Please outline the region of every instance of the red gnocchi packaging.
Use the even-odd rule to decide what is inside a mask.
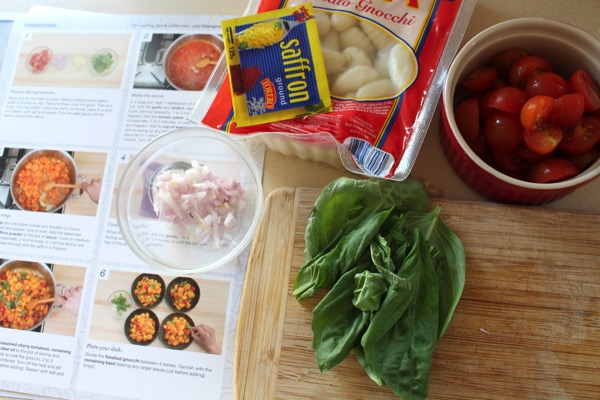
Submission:
[[[307,159],[327,162],[334,165],[341,163],[349,171],[372,177],[402,180],[408,177],[428,129],[439,99],[446,71],[458,48],[477,0],[313,0],[312,2],[332,105],[332,112],[301,116],[291,119],[249,126],[238,126],[234,117],[230,82],[224,60],[220,62],[190,117],[194,121],[240,137],[259,137],[273,150]],[[248,5],[247,14],[257,14],[302,4],[306,1],[254,0]]]

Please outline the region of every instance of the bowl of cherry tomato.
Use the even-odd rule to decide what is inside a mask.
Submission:
[[[507,21],[490,27],[475,36],[463,46],[450,66],[443,89],[442,122],[440,134],[443,151],[456,173],[475,190],[487,197],[500,202],[524,204],[543,204],[559,199],[600,176],[600,40],[580,29],[565,23],[539,18],[523,18]]]
[[[51,49],[47,47],[44,46],[33,49],[28,55],[26,61],[26,66],[29,71],[33,73],[40,73],[46,70],[48,66],[51,62],[53,58],[53,53]]]

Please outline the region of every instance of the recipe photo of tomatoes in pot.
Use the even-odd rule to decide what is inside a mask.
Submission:
[[[461,90],[466,91],[455,108],[455,119],[462,136],[476,154],[493,167],[514,178],[537,183],[549,183],[568,179],[583,171],[600,157],[600,84],[587,70],[580,68],[565,76],[559,75],[557,66],[540,56],[527,53],[519,48],[509,48],[496,53],[487,64],[470,71],[461,81]]]
[[[58,184],[67,184],[71,183],[71,177],[68,169],[64,161],[56,157],[41,155],[27,162],[17,173],[14,190],[16,199],[23,208],[30,211],[46,211],[53,210],[64,202],[69,195],[70,189],[58,187],[51,187],[51,183]]]
[[[0,325],[6,328],[25,330],[29,329],[40,323],[49,311],[50,303],[44,303],[36,304],[37,300],[49,299],[51,296],[50,286],[47,280],[33,271],[16,269],[4,272],[0,277]],[[34,304],[30,308],[29,304]]]
[[[217,46],[205,40],[195,39],[184,43],[174,50],[167,61],[166,68],[166,73],[171,83],[179,89],[194,91],[203,89],[207,82],[217,61],[220,57],[221,51]]]

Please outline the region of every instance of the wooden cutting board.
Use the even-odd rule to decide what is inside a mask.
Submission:
[[[600,399],[600,215],[557,211],[543,208],[433,200],[442,205],[442,218],[463,241],[467,263],[467,277],[464,291],[451,323],[435,350],[430,381],[430,399]],[[297,301],[291,293],[298,269],[303,264],[304,236],[308,213],[321,190],[304,188],[275,190],[267,199],[261,222],[250,255],[238,320],[234,366],[234,390],[236,399],[397,399],[388,387],[379,387],[367,377],[353,355],[329,372],[319,373],[312,348],[311,311],[320,298]]]

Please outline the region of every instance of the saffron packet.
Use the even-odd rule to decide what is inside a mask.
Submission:
[[[332,103],[312,4],[307,3],[288,8],[222,21],[222,28],[225,47],[225,53],[236,125],[242,127],[272,122],[331,111]]]

